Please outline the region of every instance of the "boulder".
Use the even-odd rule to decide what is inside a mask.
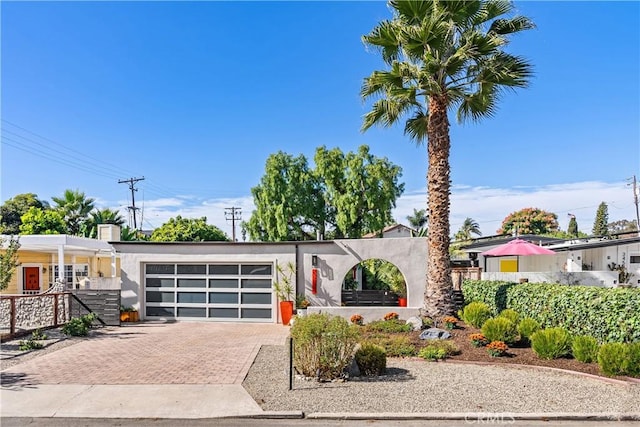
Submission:
[[[422,330],[424,326],[422,318],[416,316],[412,316],[414,317],[411,317],[406,320],[406,324],[410,324],[412,327],[414,331],[418,331]]]
[[[420,335],[420,339],[427,340],[447,339],[451,337],[451,334],[447,331],[442,329],[436,328],[430,328],[423,331]]]

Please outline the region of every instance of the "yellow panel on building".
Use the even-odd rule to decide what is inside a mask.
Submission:
[[[517,259],[506,259],[504,260],[500,260],[500,272],[517,272],[518,270],[518,263]]]

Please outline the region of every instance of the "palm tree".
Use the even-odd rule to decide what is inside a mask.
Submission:
[[[126,221],[119,212],[108,208],[103,209],[97,209],[94,211],[90,212],[90,216],[84,224],[84,236],[93,238],[97,237],[98,224],[113,224],[122,227]]]
[[[418,210],[414,208],[413,210],[413,214],[406,217],[410,224],[414,229],[418,230],[424,227],[428,222],[428,217],[426,214],[426,209],[422,209]]]
[[[479,225],[476,221],[469,217],[467,217],[464,221],[458,232],[456,233],[455,238],[457,240],[469,240],[472,238],[472,234],[475,234],[477,236],[481,236],[482,234],[480,231]]]
[[[441,1],[394,0],[389,2],[394,14],[393,19],[380,22],[363,40],[365,44],[378,50],[389,69],[374,72],[364,80],[361,92],[363,99],[377,98],[370,112],[364,116],[363,132],[375,125],[389,127],[405,119],[404,133],[420,145],[426,142],[428,155],[428,171],[427,175],[429,224],[428,239],[428,274],[425,295],[425,307],[428,315],[438,317],[452,312],[449,245],[450,177],[450,144],[448,111],[456,108],[458,121],[470,119],[475,121],[494,114],[501,94],[507,89],[526,87],[532,73],[530,64],[524,59],[507,53],[503,50],[510,35],[534,27],[533,22],[524,16],[502,17],[513,11],[513,5],[507,1],[473,0],[465,1],[455,0]]]
[[[77,190],[74,191],[66,189],[62,198],[52,197],[52,199],[56,204],[55,208],[59,210],[64,216],[65,221],[67,225],[67,234],[79,235],[81,231],[83,224],[87,219],[89,214],[94,208],[94,198],[87,198],[84,193]]]

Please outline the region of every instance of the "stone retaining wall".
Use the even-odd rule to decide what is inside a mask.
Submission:
[[[52,294],[27,296],[4,296],[0,298],[0,329],[3,335],[13,335],[26,332],[40,328],[45,328],[65,324],[70,318],[70,295],[67,293],[56,293]]]

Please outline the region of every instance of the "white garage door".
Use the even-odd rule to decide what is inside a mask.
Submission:
[[[238,321],[274,322],[272,282],[273,268],[272,264],[244,263],[204,264],[154,263],[145,265],[145,318],[161,318],[196,319],[224,321]]]

